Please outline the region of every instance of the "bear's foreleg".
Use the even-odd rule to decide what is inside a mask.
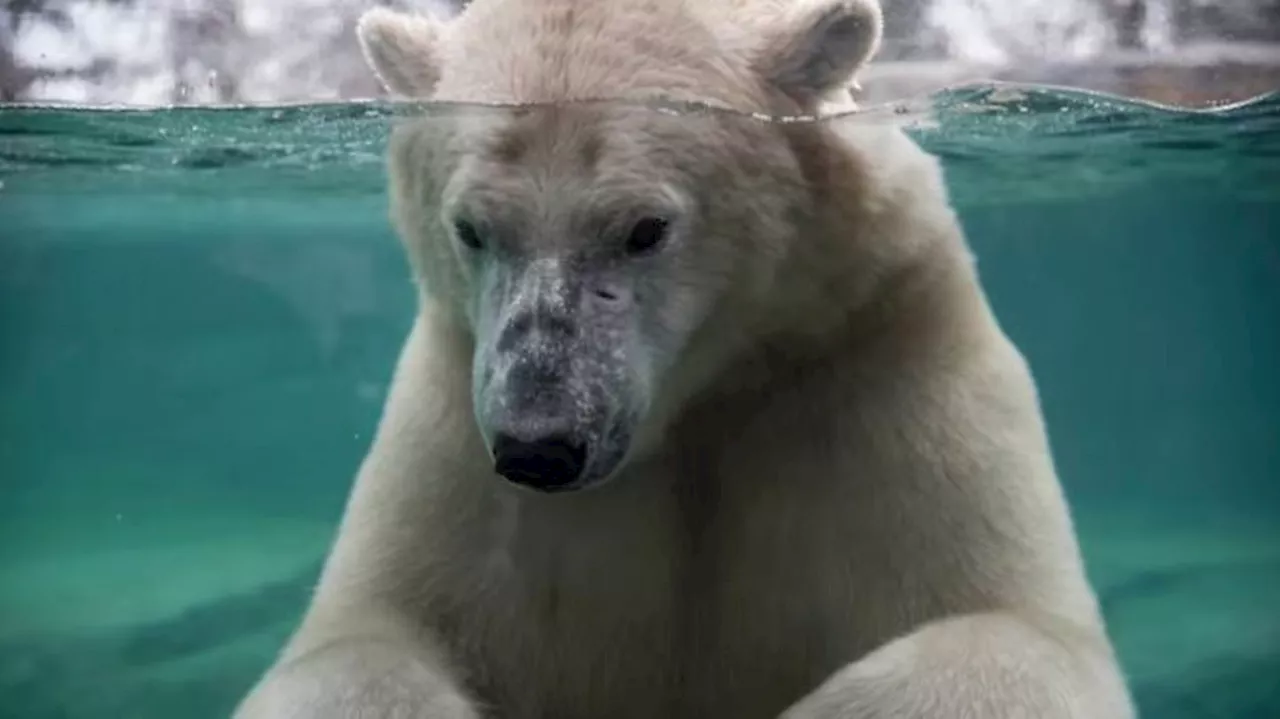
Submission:
[[[274,668],[234,713],[235,719],[355,719],[359,717],[376,717],[380,719],[477,719],[480,715],[467,698],[425,660],[415,654],[411,648],[377,640],[352,638],[338,641],[313,650]]]
[[[781,719],[1131,719],[1135,716],[1129,695],[1107,643],[1083,631],[1054,626],[1052,621],[1034,622],[1005,612],[959,616],[933,622],[886,644],[839,671],[784,713]]]

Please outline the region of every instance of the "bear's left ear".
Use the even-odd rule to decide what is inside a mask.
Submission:
[[[380,7],[367,10],[360,18],[357,25],[357,33],[365,58],[385,88],[391,93],[410,98],[424,98],[433,92],[440,75],[437,47],[442,35],[442,24],[432,18],[406,14]]]
[[[807,107],[841,87],[851,85],[855,74],[878,49],[883,29],[883,16],[878,0],[807,0],[787,14],[778,28],[770,32],[756,59],[757,68],[764,78],[792,99]]]

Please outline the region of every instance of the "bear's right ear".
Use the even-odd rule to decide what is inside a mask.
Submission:
[[[440,76],[437,48],[442,28],[438,21],[424,16],[410,15],[379,7],[366,11],[357,22],[357,33],[365,58],[383,85],[390,93],[410,98],[422,98],[431,94]]]
[[[878,49],[883,31],[883,16],[878,0],[806,0],[795,4],[794,9],[785,14],[779,26],[771,31],[756,56],[756,67],[767,81],[803,106],[811,106],[843,86],[852,85],[856,73]]]

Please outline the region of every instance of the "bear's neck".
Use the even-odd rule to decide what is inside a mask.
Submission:
[[[957,343],[971,342],[973,325],[995,325],[966,248],[959,243],[953,252],[928,253],[928,259],[906,264],[883,276],[860,301],[841,308],[825,306],[799,309],[801,313],[824,314],[824,321],[780,322],[750,342],[740,339],[741,349],[713,372],[708,372],[709,381],[689,396],[671,424],[697,422],[700,415],[730,405],[741,405],[742,416],[768,411],[770,401],[822,376],[833,382],[855,379],[873,367],[896,366],[900,368],[914,356],[933,357],[951,350]]]

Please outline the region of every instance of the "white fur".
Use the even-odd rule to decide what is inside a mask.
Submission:
[[[413,97],[422,89],[430,89],[438,81],[438,63],[432,55],[432,45],[440,39],[442,26],[430,17],[408,16],[383,8],[375,8],[362,15],[358,23],[357,31],[363,53],[385,87],[391,92],[400,96]]]
[[[337,539],[307,616],[277,663],[238,709],[239,719],[392,717],[530,719],[1131,719],[1133,711],[1084,571],[1048,445],[1032,377],[986,305],[936,163],[894,128],[855,125],[738,128],[749,141],[718,145],[726,126],[689,119],[661,136],[717,169],[752,158],[755,175],[705,175],[715,186],[694,255],[674,291],[694,293],[673,307],[711,307],[658,389],[645,448],[608,485],[575,494],[539,495],[511,487],[495,475],[476,427],[469,389],[474,336],[465,311],[467,278],[440,238],[432,167],[452,160],[424,152],[423,130],[408,130],[391,148],[393,215],[424,287],[419,314],[402,352],[376,439],[358,475]],[[872,1],[812,0],[799,10],[783,2],[648,0],[477,0],[445,31],[375,10],[360,26],[370,63],[396,93],[441,99],[566,100],[611,88],[621,95],[706,96],[747,111],[810,110],[858,69],[879,39],[879,10]],[[530,65],[543,34],[569,15],[595,34],[551,36],[571,45],[568,64]],[[866,36],[826,36],[812,20],[852,12],[869,19]],[[671,41],[678,57],[618,56],[629,35]],[[628,142],[644,140],[654,121],[610,126]],[[512,201],[535,189],[503,175]],[[635,154],[633,173],[657,173]]]

